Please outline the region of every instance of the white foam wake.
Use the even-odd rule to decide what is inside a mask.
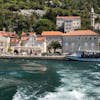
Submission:
[[[45,97],[37,99],[40,100],[86,100],[84,98],[84,94],[80,92],[75,90],[71,91],[66,91],[66,92],[62,90],[63,91],[60,91],[52,93],[48,93]]]
[[[17,88],[17,91],[13,97],[12,100],[31,100],[32,98],[36,98],[35,95],[37,91],[33,93],[29,94],[28,93],[27,89],[28,90],[27,86],[26,88],[20,87],[21,88]]]
[[[76,77],[80,77],[79,76],[75,74],[76,75],[72,76],[72,80],[70,76],[72,75],[69,73],[69,76],[66,75],[66,71],[64,70],[62,71],[57,72],[62,76],[61,80],[62,84],[63,82],[64,84],[56,89],[56,92],[51,92],[47,93],[44,97],[41,97],[37,100],[86,100],[84,90],[81,90],[81,84],[82,86],[81,81],[79,78]]]
[[[28,100],[30,98],[26,96],[25,93],[27,91],[23,90],[25,91],[21,91],[21,89],[17,89],[17,91],[13,97],[13,99],[11,100]]]

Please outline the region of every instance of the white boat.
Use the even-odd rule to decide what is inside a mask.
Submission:
[[[74,53],[73,53],[69,55],[67,55],[67,59],[69,60],[80,61],[89,61],[93,62],[91,61],[98,62],[100,61],[100,51],[79,51]]]

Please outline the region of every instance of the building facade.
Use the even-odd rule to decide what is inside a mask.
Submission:
[[[4,54],[7,53],[10,43],[10,38],[8,37],[1,36],[3,37],[1,37],[0,35],[0,54]]]
[[[57,16],[56,21],[56,23],[57,29],[61,29],[65,32],[68,32],[76,29],[80,29],[81,27],[81,20],[80,16]]]
[[[32,54],[33,52],[36,48],[36,33],[34,32],[22,32],[20,40],[19,45],[14,48],[17,49],[20,53],[21,54],[25,53],[28,54]]]
[[[41,36],[38,36],[36,39],[36,47],[37,47],[39,52],[37,53],[42,53],[46,52],[45,49],[46,51],[45,47],[46,49],[45,42],[45,37]]]
[[[95,31],[96,30],[100,30],[100,23],[96,23],[94,26]]]
[[[13,41],[16,37],[16,33],[12,32],[0,31],[0,53],[3,54],[8,53],[9,52],[9,48],[10,48],[12,44],[12,39]]]
[[[90,30],[79,30],[75,31],[72,31],[67,33],[63,35],[63,53],[72,52],[74,52],[80,50],[98,50],[99,49],[98,42],[99,35],[96,33]]]
[[[44,47],[43,49],[44,45],[43,46],[44,42],[44,37],[40,36],[37,36],[35,32],[22,32],[22,34],[20,40],[20,44],[19,42],[20,45],[19,46],[15,46],[15,50],[18,50],[19,53],[23,55],[23,54],[26,55],[41,55],[42,51],[43,53]]]
[[[45,37],[44,45],[45,51],[46,52],[47,52],[47,48],[49,44],[53,41],[58,41],[62,46],[62,37],[63,33],[59,31],[44,31],[43,33],[42,31],[42,36]]]
[[[36,42],[36,33],[32,32],[30,32],[25,36],[27,36],[27,40],[25,44],[23,45],[26,47],[34,47],[34,46]]]

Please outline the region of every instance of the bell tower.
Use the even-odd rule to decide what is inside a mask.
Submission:
[[[95,14],[93,6],[91,9],[91,18],[90,16],[91,21],[91,25],[94,29],[95,21]]]

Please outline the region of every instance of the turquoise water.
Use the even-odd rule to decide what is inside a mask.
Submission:
[[[79,62],[64,61],[48,60],[0,60],[0,100],[100,100],[100,65],[99,63]],[[42,65],[42,66],[40,69],[35,69],[36,64]],[[31,65],[31,67],[27,66],[23,66],[26,64],[27,65]],[[42,67],[46,69],[47,70],[41,70]],[[27,69],[25,68],[23,67],[27,67]],[[33,68],[32,66],[33,64]]]

